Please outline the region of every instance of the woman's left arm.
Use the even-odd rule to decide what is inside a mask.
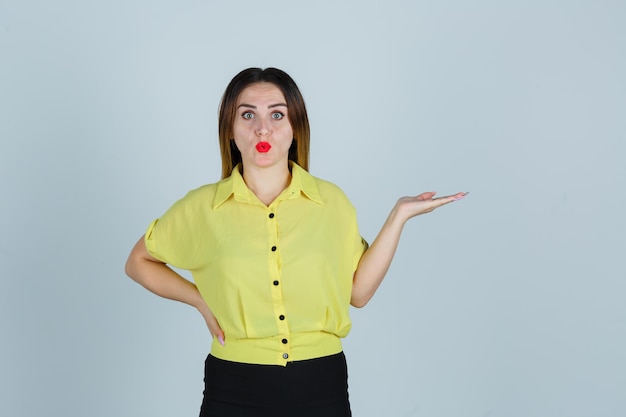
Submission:
[[[383,279],[390,265],[396,250],[404,224],[411,218],[421,214],[429,213],[437,208],[465,197],[468,193],[459,193],[450,196],[434,198],[435,192],[428,192],[412,197],[403,197],[398,200],[372,244],[365,252],[361,258],[354,276],[351,297],[351,305],[359,308],[365,306],[372,297]]]

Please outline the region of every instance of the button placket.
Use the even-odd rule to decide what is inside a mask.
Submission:
[[[274,209],[271,205],[266,217],[268,236],[269,249],[268,253],[270,270],[270,282],[273,305],[278,331],[277,343],[276,347],[283,360],[287,361],[290,357],[290,351],[288,341],[290,337],[288,323],[285,313],[285,307],[282,288],[281,261],[279,235],[279,226],[278,221],[279,217]]]

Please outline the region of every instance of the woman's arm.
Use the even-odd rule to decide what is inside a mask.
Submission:
[[[435,209],[449,203],[463,198],[467,193],[460,193],[450,196],[434,198],[435,192],[427,192],[414,197],[404,197],[400,198],[390,213],[377,237],[362,256],[354,276],[351,300],[352,305],[359,308],[365,306],[374,294],[384,277],[390,265],[396,250],[404,224],[411,218],[421,214],[429,213]]]
[[[159,296],[184,303],[194,307],[202,314],[212,335],[217,338],[223,345],[224,341],[224,335],[216,319],[201,296],[195,284],[184,278],[170,268],[164,263],[153,257],[147,252],[143,235],[132,250],[126,263],[125,270],[127,275],[150,291]]]

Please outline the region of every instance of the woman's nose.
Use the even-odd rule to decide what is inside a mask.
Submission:
[[[264,136],[268,135],[269,133],[269,129],[267,124],[262,120],[260,120],[257,125],[256,130],[257,135]]]

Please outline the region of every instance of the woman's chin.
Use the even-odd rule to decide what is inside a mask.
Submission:
[[[280,164],[283,160],[277,160],[271,153],[257,153],[253,160],[253,164],[258,167],[261,168],[271,167]],[[287,159],[284,160],[285,166],[288,166],[288,162]]]

